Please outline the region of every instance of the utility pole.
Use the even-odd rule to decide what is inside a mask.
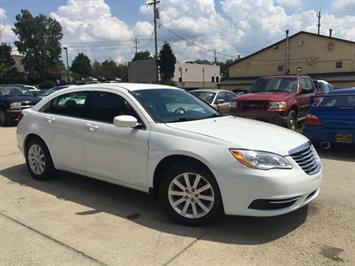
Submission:
[[[135,54],[137,54],[138,50],[138,39],[136,38],[134,39],[135,47]]]
[[[153,2],[147,3],[147,6],[153,6],[154,18],[154,27],[155,45],[155,52],[156,70],[156,78],[157,82],[159,82],[159,78],[158,61],[158,44],[157,27],[157,21],[159,18],[159,11],[157,5],[158,3],[159,5],[160,1],[155,0],[151,1]]]
[[[320,35],[320,31],[321,23],[320,25],[321,19],[321,11],[319,11],[317,15],[318,21],[317,28],[318,26],[318,35]]]
[[[64,49],[66,53],[66,57],[67,71],[67,77],[69,83],[70,80],[69,65],[68,62],[68,48],[67,47],[63,47],[63,49]]]
[[[214,64],[217,64],[216,49],[215,48],[214,51]]]
[[[286,30],[285,48],[285,56],[284,61],[285,59],[284,66],[284,70],[285,74],[289,74],[289,30]]]

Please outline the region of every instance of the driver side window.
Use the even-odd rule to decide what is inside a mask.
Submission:
[[[98,121],[112,124],[114,117],[122,115],[130,115],[135,117],[139,121],[140,121],[139,117],[134,110],[126,100],[122,97],[114,93],[97,91],[94,97],[93,103],[90,109],[90,118],[96,121]]]

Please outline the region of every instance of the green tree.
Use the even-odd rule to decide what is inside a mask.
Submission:
[[[52,70],[57,68],[60,63],[61,48],[60,41],[63,35],[61,25],[55,20],[45,15],[41,14],[34,16],[27,10],[21,10],[20,14],[17,15],[13,30],[18,39],[15,44],[19,52],[24,55],[23,63],[31,81],[37,81],[47,79],[54,79],[60,77],[60,73],[53,74]]]
[[[75,58],[72,63],[71,67],[71,71],[78,74],[82,77],[85,77],[91,75],[92,71],[91,62],[88,56],[87,56],[83,53],[79,53]]]
[[[118,70],[117,77],[119,78],[123,81],[128,81],[128,65],[126,64],[119,64],[117,67],[117,72]]]
[[[219,62],[216,64],[220,65],[220,69],[222,77],[224,78],[228,78],[229,76],[229,65],[233,63],[234,61],[233,59],[229,59],[224,62]]]
[[[15,68],[15,62],[11,55],[11,50],[12,50],[11,46],[5,43],[1,43],[0,46],[0,80],[3,80],[4,78],[9,72]]]
[[[150,52],[146,50],[147,51],[143,51],[137,52],[132,60],[133,61],[140,60],[144,60],[153,58],[150,53]]]
[[[169,44],[168,43],[164,43],[160,51],[159,55],[159,59],[160,73],[162,80],[162,82],[165,82],[173,78],[175,69],[176,59],[176,58]]]

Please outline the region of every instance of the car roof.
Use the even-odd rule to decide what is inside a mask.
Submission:
[[[338,89],[333,90],[330,92],[328,93],[333,95],[342,94],[355,94],[355,87],[350,88]]]
[[[219,92],[227,92],[234,93],[231,91],[226,90],[214,89],[196,89],[189,92],[212,92],[210,93],[214,92],[216,93]]]
[[[70,88],[83,89],[93,89],[106,88],[120,90],[124,89],[128,91],[133,91],[149,89],[173,89],[182,90],[181,88],[164,85],[156,84],[135,83],[124,83],[118,82],[116,83],[100,83],[96,84],[78,85],[70,86]]]

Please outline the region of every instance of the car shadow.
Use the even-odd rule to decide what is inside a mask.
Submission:
[[[164,211],[160,208],[158,201],[147,194],[104,182],[69,173],[61,172],[55,177],[48,181],[38,181],[31,178],[24,164],[20,164],[0,171],[1,175],[13,182],[53,195],[59,199],[66,200],[83,205],[92,209],[89,211],[79,212],[74,215],[92,215],[102,212],[108,213],[129,220],[146,227],[171,234],[185,236],[194,237],[208,241],[228,243],[250,245],[261,244],[273,241],[282,237],[293,231],[305,222],[307,218],[309,210],[308,206],[288,214],[280,216],[265,218],[244,217],[236,216],[225,216],[210,225],[202,227],[190,227],[177,224],[166,215]]]
[[[344,144],[336,143],[338,144],[333,144],[331,148],[327,150],[325,150],[318,146],[316,146],[316,148],[321,158],[335,160],[344,161],[355,162],[355,145],[353,144]]]

